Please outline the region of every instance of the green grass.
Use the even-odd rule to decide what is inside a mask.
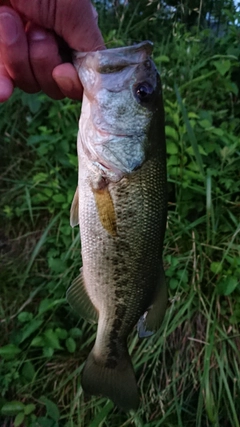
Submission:
[[[163,427],[238,427],[240,410],[240,293],[239,160],[240,107],[231,73],[235,68],[235,60],[218,58],[226,44],[235,43],[228,35],[220,41],[216,41],[214,52],[204,47],[205,33],[191,36],[180,29],[179,37],[155,46],[155,57],[162,74],[165,101],[168,156],[168,174],[170,201],[164,252],[164,261],[169,290],[169,305],[161,330],[148,340],[139,340],[134,330],[129,338],[129,347],[135,370],[141,397],[141,405],[137,413],[125,414],[104,398],[84,396],[80,383],[81,374],[86,357],[94,342],[96,328],[77,318],[65,301],[65,292],[81,266],[78,230],[69,226],[69,211],[77,180],[76,140],[79,105],[68,100],[55,102],[41,94],[30,96],[17,91],[9,102],[0,106],[1,218],[0,236],[1,288],[0,311],[0,388],[1,426],[48,427],[121,427],[126,426]],[[121,32],[123,39],[129,31],[123,26]]]

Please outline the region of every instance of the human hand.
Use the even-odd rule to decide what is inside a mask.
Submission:
[[[29,93],[34,93],[41,90],[54,99],[60,99],[66,96],[73,99],[82,99],[82,87],[75,69],[70,62],[64,63],[59,53],[59,36],[63,39],[71,49],[79,51],[89,51],[103,49],[104,45],[103,39],[97,24],[97,14],[89,0],[33,0],[29,1],[23,0],[0,0],[0,102],[6,101],[11,95],[15,86]]]

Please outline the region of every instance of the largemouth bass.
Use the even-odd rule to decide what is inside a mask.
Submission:
[[[96,395],[100,394],[110,398],[125,411],[138,408],[139,400],[135,376],[127,347],[127,337],[137,323],[139,337],[148,336],[158,329],[164,316],[167,300],[167,294],[162,261],[162,252],[166,221],[167,201],[165,134],[164,133],[164,115],[161,91],[160,77],[151,58],[152,45],[149,41],[132,46],[76,55],[75,62],[84,90],[78,137],[78,152],[79,170],[78,185],[71,208],[71,226],[80,225],[80,230],[83,268],[67,292],[67,298],[71,306],[86,320],[98,322],[96,341],[85,365],[82,376],[82,384],[84,391]]]

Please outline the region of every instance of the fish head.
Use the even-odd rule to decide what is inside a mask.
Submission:
[[[163,115],[160,77],[151,56],[153,45],[149,42],[143,42],[132,46],[105,50],[87,53],[76,53],[74,62],[84,89],[81,117],[79,127],[80,143],[89,161],[98,166],[111,180],[116,182],[124,176],[139,168],[148,157],[153,147],[154,141],[150,138],[151,128],[156,121],[156,116]]]

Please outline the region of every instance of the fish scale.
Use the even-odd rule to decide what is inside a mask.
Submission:
[[[167,295],[162,262],[162,252],[166,221],[166,161],[163,108],[162,104],[160,80],[155,67],[149,56],[149,42],[126,48],[121,48],[81,55],[75,61],[85,91],[80,122],[78,140],[79,173],[78,186],[71,209],[71,224],[76,225],[79,221],[83,265],[80,276],[74,281],[67,294],[68,301],[78,313],[88,320],[98,321],[96,341],[83,370],[82,379],[83,390],[91,394],[101,394],[112,399],[117,405],[125,410],[137,408],[139,400],[134,372],[127,348],[127,337],[137,323],[140,337],[148,336],[158,329],[163,318],[167,300]],[[132,134],[117,134],[118,128],[124,129],[124,119],[132,130]],[[107,72],[101,73],[101,63],[111,63],[104,71],[111,70],[111,79],[107,80]],[[138,94],[144,94],[149,97],[139,101]],[[111,101],[111,111],[107,108],[108,104],[108,94]],[[105,99],[101,96],[99,105],[98,92],[104,93]],[[90,67],[91,81],[86,78]],[[124,63],[124,71],[119,67],[119,63]],[[112,76],[115,71],[117,87]],[[102,135],[98,126],[104,128]],[[128,103],[128,109],[121,108]],[[96,116],[98,109],[100,122]],[[135,160],[131,163],[131,154]],[[139,116],[143,117],[144,121],[139,120]],[[107,155],[110,149],[111,155]]]

